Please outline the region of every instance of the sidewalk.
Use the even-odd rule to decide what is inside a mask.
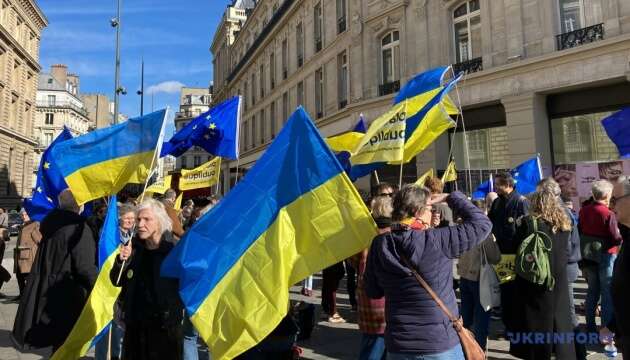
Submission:
[[[326,321],[320,321],[320,299],[321,279],[318,275],[314,278],[314,296],[310,298],[300,295],[300,287],[292,287],[291,292],[291,299],[304,301],[315,304],[317,308],[316,318],[318,321],[310,339],[299,344],[304,349],[303,358],[313,360],[328,360],[332,359],[349,360],[357,359],[361,335],[356,324],[356,312],[352,312],[345,287],[345,278],[342,282],[338,296],[339,312],[348,322],[344,324],[330,324]],[[18,304],[10,300],[18,295],[18,287],[14,276],[10,282],[5,284],[0,290],[6,297],[0,299],[0,360],[33,360],[46,358],[51,355],[49,349],[38,350],[28,353],[21,353],[14,349],[10,339],[10,334],[13,327],[13,323]],[[509,355],[509,342],[496,336],[503,331],[500,320],[493,320],[491,324],[488,359],[516,359]],[[15,237],[7,245],[2,264],[8,271],[13,272],[13,249],[15,245]],[[576,284],[575,295],[577,304],[583,304],[586,294],[586,283],[582,280]],[[603,348],[591,349],[593,353],[589,352],[589,360],[609,359],[602,353],[593,352],[596,350],[602,352]],[[93,354],[92,350],[85,359],[92,359]],[[580,316],[580,321],[584,324],[584,318]],[[616,359],[622,359],[621,354]]]

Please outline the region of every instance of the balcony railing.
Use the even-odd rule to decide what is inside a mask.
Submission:
[[[398,80],[392,82],[380,85],[379,86],[379,96],[383,96],[397,92],[400,90],[400,81]]]
[[[337,24],[338,28],[337,30],[338,34],[343,33],[345,30],[346,32],[346,18],[344,17],[337,19]]]
[[[190,111],[184,111],[176,112],[175,117],[176,115],[176,119],[180,119],[193,118],[198,116],[201,115],[202,111],[198,110],[196,111],[192,111],[188,110]]]
[[[45,101],[37,101],[35,106],[45,108],[71,109],[83,115],[83,116],[87,116],[87,111],[83,108],[79,106],[72,102],[66,101],[57,101],[53,102]]]
[[[557,36],[557,49],[562,50],[579,46],[587,43],[591,43],[600,40],[604,39],[605,32],[604,29],[604,23],[599,24],[595,25],[558,35]]]
[[[453,65],[453,70],[455,74],[463,73],[468,74],[484,70],[483,69],[483,65],[482,58],[478,57],[473,59],[464,61]]]

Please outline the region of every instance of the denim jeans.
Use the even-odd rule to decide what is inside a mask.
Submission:
[[[360,352],[359,356],[359,360],[382,360],[386,358],[385,353],[385,346],[384,335],[370,334],[362,334]]]
[[[601,320],[602,326],[607,326],[614,319],[614,310],[611,289],[611,285],[614,265],[617,255],[615,254],[603,254],[599,266],[599,277],[602,309],[601,314]]]
[[[441,353],[424,355],[423,354],[401,353],[394,353],[388,352],[387,357],[388,360],[465,360],[462,348],[460,343],[451,349]]]
[[[489,326],[490,312],[485,312],[480,303],[479,282],[461,278],[460,281],[461,303],[461,312],[464,326],[475,334],[475,339],[481,347],[482,349],[486,349],[487,338],[489,330]]]
[[[596,332],[595,314],[600,295],[600,284],[598,266],[596,265],[587,265],[581,270],[588,284],[587,294],[585,302],[585,313],[587,329],[590,332]]]
[[[567,267],[567,274],[569,289],[569,307],[571,318],[572,325],[574,329],[579,326],[579,322],[575,311],[574,296],[574,288],[573,284],[577,279],[579,272],[578,263],[570,263]]]
[[[183,360],[199,360],[198,339],[198,333],[187,315],[185,315],[183,323]],[[202,354],[208,354],[207,359],[209,360],[210,358],[209,352],[205,353]]]
[[[111,358],[122,358],[122,346],[124,335],[124,330],[115,323],[113,321],[110,328],[111,334]],[[106,360],[107,356],[109,340],[109,335],[106,333],[95,346],[95,360]]]

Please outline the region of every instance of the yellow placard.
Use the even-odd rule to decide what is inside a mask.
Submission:
[[[506,283],[515,279],[516,275],[515,270],[515,254],[508,254],[506,255],[501,255],[501,259],[499,264],[493,266],[500,282],[502,284]]]
[[[145,192],[148,193],[154,193],[163,194],[171,187],[171,183],[172,177],[170,174],[162,179],[157,180],[157,181],[148,187]]]
[[[179,190],[182,191],[209,187],[215,184],[219,181],[221,158],[217,156],[216,158],[192,170],[182,170],[180,179],[179,180]]]
[[[425,183],[428,178],[430,178],[434,177],[434,169],[432,168],[427,171],[421,176],[418,179],[415,183],[415,185],[417,185],[423,187],[425,186]]]
[[[400,162],[403,158],[405,143],[407,101],[403,101],[393,107],[387,112],[373,122],[364,136],[355,149],[351,158],[352,164],[367,164],[377,162]]]

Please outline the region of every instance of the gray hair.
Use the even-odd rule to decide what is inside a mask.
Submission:
[[[136,213],[136,207],[131,204],[126,203],[124,204],[120,204],[118,207],[118,218],[120,219],[125,215],[129,213]]]
[[[430,192],[427,188],[412,184],[408,184],[403,186],[401,190],[394,195],[392,218],[393,221],[400,221],[406,218],[415,216],[418,211],[425,207],[430,196]]]
[[[137,214],[144,210],[148,210],[152,211],[155,217],[159,224],[161,234],[172,231],[172,223],[170,218],[167,213],[163,204],[156,200],[152,199],[146,199],[139,205],[137,209]]]
[[[537,191],[542,192],[547,192],[552,194],[558,198],[561,194],[561,189],[559,185],[553,178],[549,177],[542,179],[537,185]]]
[[[168,200],[173,201],[176,199],[177,195],[176,191],[172,189],[168,189],[164,194],[164,199]]]
[[[389,196],[377,196],[372,199],[371,204],[371,213],[374,218],[391,218],[393,210],[392,201]]]
[[[75,199],[70,189],[64,189],[58,196],[59,208],[63,210],[71,211],[76,213],[80,213],[80,208]]]
[[[592,183],[592,195],[595,200],[604,200],[608,196],[612,194],[613,188],[612,183],[607,180],[599,180]]]

